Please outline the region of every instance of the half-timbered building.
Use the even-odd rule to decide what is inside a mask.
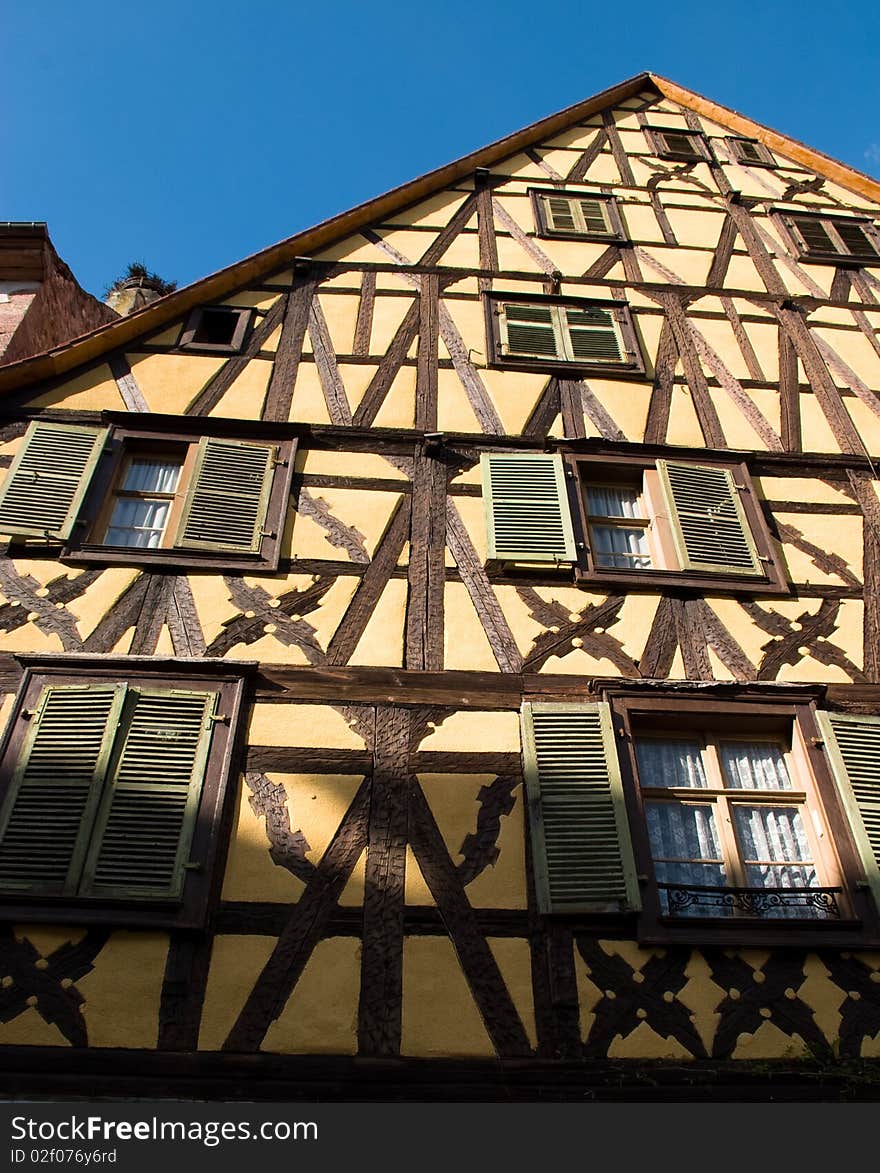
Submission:
[[[880,341],[880,182],[662,78],[645,73],[60,347],[2,369],[0,682],[6,731],[0,754],[0,1065],[4,1090],[129,1095],[553,1098],[635,1094],[647,1077],[665,1096],[840,1088],[880,1052]]]

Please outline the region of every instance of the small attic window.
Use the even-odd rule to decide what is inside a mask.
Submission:
[[[660,157],[684,161],[707,161],[708,153],[702,136],[698,133],[676,128],[651,128],[645,128],[654,153]]]
[[[183,331],[179,345],[184,348],[211,351],[238,352],[241,348],[244,336],[252,316],[252,309],[227,306],[206,306],[197,308],[191,312]]]
[[[793,213],[775,209],[797,247],[802,259],[819,262],[850,266],[880,264],[880,239],[872,223],[866,219],[805,212]]]
[[[538,233],[542,237],[575,238],[589,240],[623,240],[625,236],[619,211],[613,197],[605,194],[554,190],[530,189]]]
[[[756,140],[742,137],[731,137],[727,139],[736,161],[751,166],[762,166],[773,167],[777,166],[777,161],[768,148],[762,143]]]

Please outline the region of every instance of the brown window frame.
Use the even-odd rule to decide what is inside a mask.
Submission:
[[[729,136],[726,140],[730,147],[736,162],[751,166],[774,168],[780,165],[767,146],[758,140],[744,136]],[[748,157],[744,154],[742,144],[747,143],[756,148],[759,158],[755,159]]]
[[[256,429],[229,421],[199,421],[198,430],[182,430],[180,417],[158,417],[143,425],[127,413],[104,413],[112,430],[78,513],[72,538],[62,545],[61,560],[71,563],[129,565],[146,567],[240,569],[254,572],[277,571],[290,497],[297,443],[294,437],[280,435],[273,429]],[[273,443],[278,447],[277,461],[266,512],[265,533],[259,553],[177,547],[168,544],[153,548],[105,545],[100,539],[109,519],[109,512],[129,455],[135,450],[167,451],[176,448],[184,455],[184,463],[177,489],[177,498],[185,496],[191,477],[193,456],[198,442],[204,435],[220,439]],[[165,534],[172,532],[170,518]]]
[[[254,316],[254,307],[241,307],[222,305],[203,305],[191,310],[184,324],[178,343],[179,348],[203,353],[232,354],[240,352],[243,346],[245,338]],[[217,343],[196,341],[196,336],[206,313],[220,310],[237,315],[238,319],[229,343]]]
[[[721,572],[659,568],[629,570],[619,567],[605,567],[595,564],[590,543],[590,522],[584,489],[585,483],[633,485],[642,483],[644,471],[656,468],[656,457],[642,455],[605,455],[566,453],[565,458],[568,470],[569,502],[575,522],[578,560],[575,566],[575,580],[585,584],[606,584],[617,587],[663,589],[674,587],[696,588],[703,592],[723,592],[789,594],[790,589],[783,564],[772,537],[747,466],[744,462],[720,459],[711,454],[705,456],[688,454],[674,457],[678,462],[722,468],[732,472],[736,481],[745,486],[740,498],[752,538],[765,568],[765,579],[750,575],[735,575]],[[583,475],[594,470],[596,475]]]
[[[492,292],[484,294],[484,307],[488,353],[488,366],[492,369],[516,369],[542,373],[564,372],[597,377],[644,379],[645,365],[642,347],[639,342],[630,306],[625,300],[608,298],[584,298],[545,294]],[[613,314],[625,348],[632,361],[617,363],[607,362],[573,361],[563,358],[510,355],[502,352],[502,339],[499,306],[504,303],[520,305],[531,304],[578,309],[584,309],[595,306],[608,310]]]
[[[579,240],[610,243],[626,241],[628,238],[623,224],[619,207],[613,195],[592,191],[577,191],[565,188],[529,188],[537,234],[540,238],[567,240]],[[609,232],[604,233],[581,232],[575,231],[569,232],[553,227],[548,220],[544,200],[548,196],[574,201],[587,199],[601,201],[607,210],[607,220],[610,226]]]
[[[811,263],[832,264],[841,267],[861,268],[866,267],[880,267],[880,232],[869,217],[846,216],[815,211],[809,209],[799,210],[772,208],[771,216],[802,261]],[[834,252],[811,250],[798,228],[797,220],[802,218],[819,221],[826,233],[831,239],[845,246],[836,229],[837,224],[856,224],[864,233],[876,250],[876,256],[858,255],[846,251]]]
[[[257,665],[247,662],[146,660],[140,657],[46,656],[17,654],[24,669],[12,711],[0,744],[0,807],[5,799],[33,709],[46,686],[123,683],[158,689],[216,692],[218,700],[191,845],[182,895],[177,899],[66,895],[57,896],[31,895],[0,890],[0,918],[14,922],[96,924],[133,928],[203,929],[219,898],[228,845],[236,774],[242,754],[247,679]]]
[[[710,162],[709,150],[704,137],[700,132],[678,127],[657,127],[651,126],[644,128],[652,153],[658,157],[683,162]],[[691,152],[686,153],[670,149],[665,138],[666,134],[682,136],[689,140],[693,148]]]
[[[823,738],[816,720],[817,696],[774,698],[744,688],[737,699],[720,699],[669,693],[646,694],[628,689],[607,689],[606,697],[611,707],[635,859],[642,892],[642,909],[638,917],[638,940],[644,944],[672,944],[757,946],[796,945],[866,945],[880,940],[880,915],[860,878],[863,870],[839,795],[822,749]],[[842,890],[838,898],[841,919],[733,917],[674,917],[662,913],[654,872],[635,749],[640,723],[652,721],[687,732],[699,728],[719,734],[751,734],[758,723],[765,729],[772,724],[792,737],[797,726],[811,776],[810,795],[803,809],[817,812],[827,836],[826,851],[836,857],[837,874]],[[701,790],[692,792],[698,800]]]

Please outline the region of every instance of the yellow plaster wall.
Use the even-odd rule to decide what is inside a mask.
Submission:
[[[76,986],[86,1001],[82,1009],[88,1031],[89,1045],[96,1047],[155,1048],[157,1042],[161,994],[168,949],[168,936],[164,933],[139,930],[133,932],[115,931],[102,949],[91,972],[76,980]]]
[[[31,407],[62,408],[74,411],[100,411],[105,410],[126,411],[125,404],[107,364],[100,364],[95,367],[71,378],[54,388],[28,401]]]
[[[226,360],[221,357],[198,355],[149,354],[145,355],[129,354],[131,369],[151,412],[182,415],[208,382],[216,373]]]
[[[495,1053],[449,937],[407,937],[404,942],[402,1035],[401,1054],[409,1056],[440,1057],[488,1056]]]
[[[361,945],[358,939],[338,937],[323,940],[318,943],[279,1017],[269,1027],[261,1051],[289,1054],[355,1054],[358,1048],[357,1023],[360,982]]]

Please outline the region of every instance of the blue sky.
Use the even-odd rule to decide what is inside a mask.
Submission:
[[[848,0],[833,7],[813,1],[710,4],[693,0],[592,4],[558,0],[436,0],[431,4],[298,0],[250,5],[243,0],[151,0],[147,3],[47,0],[6,6],[0,50],[3,104],[0,134],[0,220],[46,220],[55,245],[85,287],[98,294],[133,260],[141,260],[168,279],[188,283],[295,232],[643,70],[651,69],[874,175],[880,175],[880,7],[875,0]]]

